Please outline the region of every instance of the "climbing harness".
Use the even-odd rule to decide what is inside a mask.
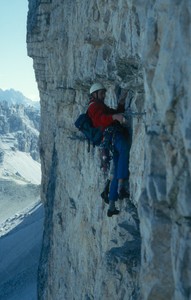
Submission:
[[[110,163],[113,158],[114,151],[114,141],[116,134],[120,132],[124,135],[129,134],[127,131],[127,128],[121,125],[116,123],[117,124],[108,127],[104,130],[103,134],[103,138],[101,143],[99,147],[100,152],[101,168],[105,176],[109,172],[110,168]]]

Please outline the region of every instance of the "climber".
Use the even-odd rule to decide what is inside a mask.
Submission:
[[[115,206],[115,202],[119,199],[129,198],[129,188],[128,184],[129,174],[129,156],[130,144],[127,138],[124,133],[124,127],[120,125],[127,121],[123,118],[123,113],[125,110],[125,102],[126,94],[120,97],[117,109],[113,109],[109,107],[104,103],[106,91],[105,87],[100,83],[94,83],[90,89],[90,94],[91,96],[88,109],[88,114],[92,121],[94,127],[100,127],[104,132],[107,128],[111,126],[115,129],[113,135],[111,139],[111,143],[113,146],[113,156],[114,172],[113,177],[110,184],[109,193],[109,208],[107,212],[108,217],[119,214],[119,210]]]

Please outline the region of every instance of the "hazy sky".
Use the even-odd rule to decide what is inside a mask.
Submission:
[[[12,88],[16,90],[21,91],[24,95],[32,100],[39,100],[39,94],[37,88],[37,84],[35,78],[33,67],[33,63],[32,58],[27,56],[26,41],[26,27],[28,7],[28,0],[0,0],[0,89],[4,89],[3,90]]]

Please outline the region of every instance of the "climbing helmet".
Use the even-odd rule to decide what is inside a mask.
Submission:
[[[91,94],[97,91],[101,90],[105,90],[106,92],[106,89],[103,84],[99,83],[95,83],[91,86],[90,90],[90,94]]]

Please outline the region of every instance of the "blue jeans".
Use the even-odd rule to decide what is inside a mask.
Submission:
[[[130,143],[127,139],[127,138],[123,136],[120,132],[116,132],[114,139],[114,152],[113,156],[114,170],[113,178],[111,182],[109,196],[109,201],[116,201],[118,198],[118,180],[121,179],[129,179],[129,161]]]

